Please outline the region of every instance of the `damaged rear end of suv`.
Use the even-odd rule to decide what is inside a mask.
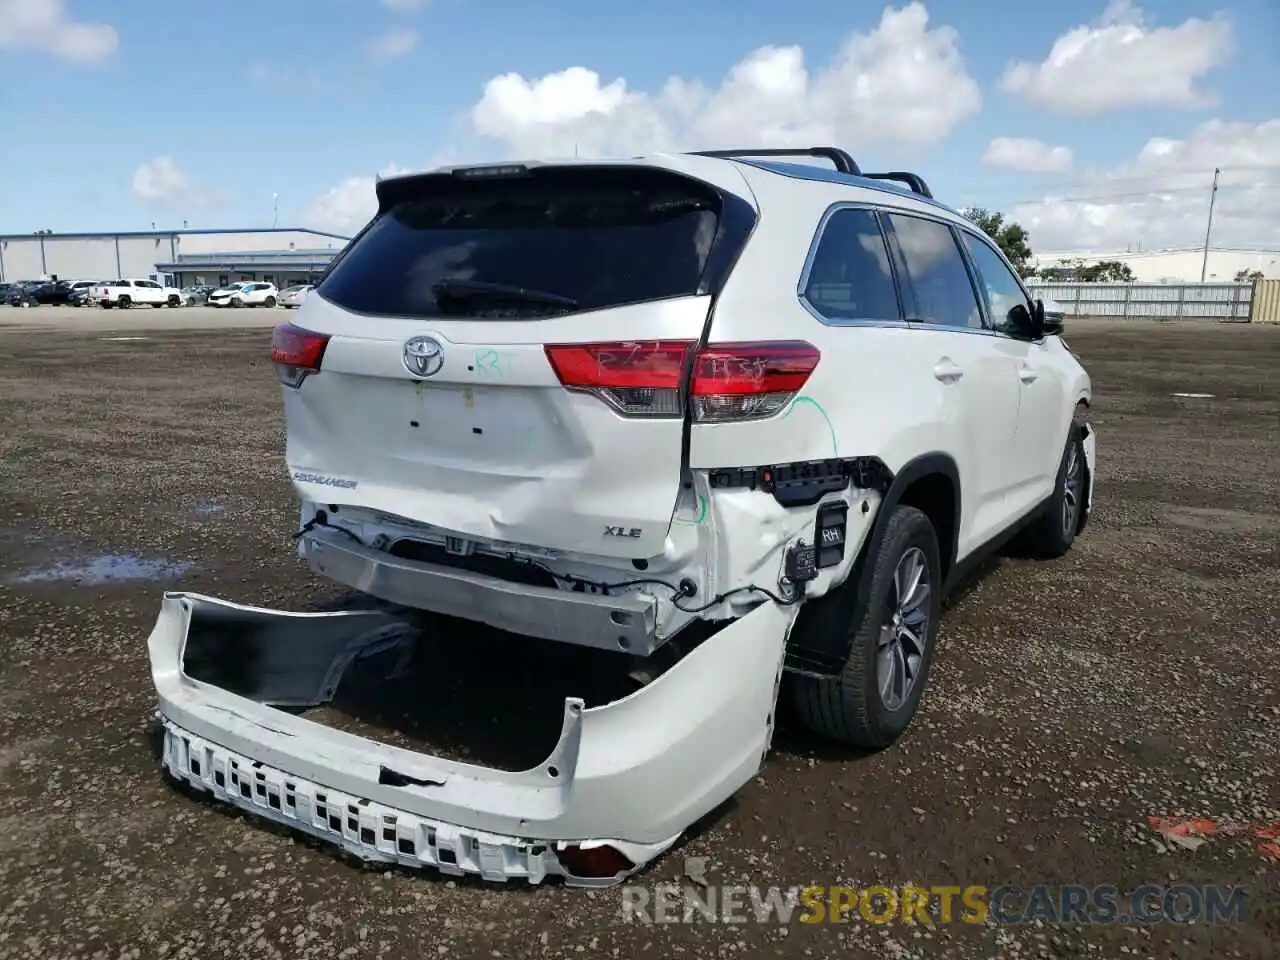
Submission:
[[[336,842],[362,857],[500,878],[560,876],[574,884],[614,883],[669,847],[687,826],[722,802],[757,772],[769,743],[784,649],[799,589],[784,576],[783,553],[800,528],[773,499],[721,493],[687,462],[691,428],[774,416],[792,400],[820,358],[811,344],[789,341],[707,345],[709,317],[758,216],[748,187],[731,165],[690,156],[654,164],[527,165],[450,171],[379,182],[379,215],[341,254],[296,319],[275,333],[273,359],[283,385],[288,468],[303,505],[298,550],[316,573],[386,602],[488,625],[542,643],[566,643],[608,650],[628,659],[639,688],[620,700],[588,708],[580,697],[566,699],[560,739],[542,764],[520,773],[490,769],[385,746],[314,723],[279,708],[323,702],[335,689],[344,665],[385,638],[394,618],[374,610],[311,614],[269,611],[193,595],[169,595],[151,640],[169,772],[216,796]],[[195,636],[203,658],[233,655],[252,663],[254,675],[237,690],[207,682],[185,665]],[[686,649],[680,639],[698,621],[716,624]],[[736,513],[759,514],[744,539]]]
[[[891,435],[875,418],[903,344],[902,330],[864,330],[856,343],[861,384],[827,354],[850,347],[849,332],[816,322],[797,292],[834,186],[815,180],[778,193],[778,173],[710,155],[449,168],[379,181],[377,216],[344,248],[292,321],[275,330],[271,359],[282,385],[288,471],[302,505],[297,550],[309,569],[370,599],[365,609],[286,613],[193,594],[167,594],[148,645],[164,731],[163,765],[172,776],[233,805],[330,841],[363,858],[500,880],[558,877],[573,885],[612,885],[644,866],[758,773],[770,744],[784,666],[807,676],[812,704],[832,694],[807,653],[787,650],[804,602],[839,593],[863,609],[887,576],[859,561],[907,449],[897,440],[923,436],[917,424]],[[628,693],[601,703],[567,695],[554,745],[539,764],[514,772],[382,744],[297,715],[331,699],[352,662],[406,643],[408,619],[428,633],[434,617],[504,632],[529,645],[566,645],[613,658],[634,680]],[[938,575],[939,550],[899,523],[878,540],[916,536],[921,568],[903,573],[898,620],[912,591],[930,616],[917,643],[931,639],[938,605],[923,577]],[[923,680],[886,717],[862,742],[888,744],[913,714]],[[800,630],[827,634],[843,599]]]

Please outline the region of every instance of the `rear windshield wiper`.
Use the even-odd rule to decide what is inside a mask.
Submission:
[[[578,308],[578,300],[547,291],[526,288],[515,285],[476,280],[455,278],[442,280],[432,286],[432,292],[438,297],[459,300],[479,300],[486,299],[548,305],[574,309]]]

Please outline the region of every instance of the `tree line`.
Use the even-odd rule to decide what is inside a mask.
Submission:
[[[1131,282],[1136,278],[1128,265],[1118,261],[1087,262],[1079,258],[1064,261],[1051,267],[1038,268],[1032,263],[1033,255],[1027,231],[1018,223],[1006,220],[1004,214],[982,208],[971,208],[963,212],[964,216],[997,243],[1010,262],[1024,279],[1036,278],[1049,282]]]
[[[1003,214],[980,208],[972,208],[963,212],[964,216],[996,242],[1014,267],[1024,279],[1035,278],[1048,282],[1132,282],[1136,278],[1128,265],[1114,260],[1091,262],[1078,258],[1065,260],[1051,267],[1038,268],[1032,264],[1033,255],[1027,231],[1018,223],[1006,220]],[[1244,268],[1235,273],[1234,282],[1249,283],[1263,278],[1263,272]]]

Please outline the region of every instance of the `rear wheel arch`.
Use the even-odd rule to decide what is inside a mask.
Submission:
[[[899,504],[913,506],[922,511],[934,526],[937,535],[944,583],[955,563],[958,547],[961,512],[961,488],[958,466],[948,454],[932,453],[913,459],[898,472],[877,516],[876,526],[882,533],[891,509]]]
[[[851,633],[848,622],[864,615],[869,604],[870,578],[864,574],[881,548],[892,513],[900,505],[912,506],[924,513],[934,527],[938,542],[942,571],[942,585],[946,583],[956,558],[961,510],[961,486],[958,466],[950,454],[934,452],[911,459],[898,470],[876,513],[875,519],[846,581],[823,596],[807,602],[801,608],[788,651],[788,665],[803,671],[839,672],[849,656]]]

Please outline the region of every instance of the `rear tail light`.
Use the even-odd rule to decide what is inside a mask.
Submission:
[[[807,381],[820,359],[819,350],[804,341],[772,341],[708,345],[695,353],[692,341],[642,341],[545,346],[548,359],[564,387],[594,393],[626,417],[677,418],[683,415],[681,385],[692,354],[693,367],[690,388],[693,419],[697,422],[728,422],[768,418],[786,407]]]
[[[802,341],[768,341],[709,345],[697,354],[691,388],[694,420],[700,422],[719,422],[761,419],[774,415],[786,407],[802,388],[819,362],[820,353],[813,345]]]
[[[693,341],[648,341],[644,342],[619,342],[545,346],[546,354],[561,383],[566,387],[595,393],[626,417],[677,418],[683,414],[680,389],[686,363]]]
[[[325,351],[330,339],[328,335],[320,334],[286,323],[276,328],[273,335],[271,359],[281,382],[287,386],[297,388],[307,376],[319,372]]]

